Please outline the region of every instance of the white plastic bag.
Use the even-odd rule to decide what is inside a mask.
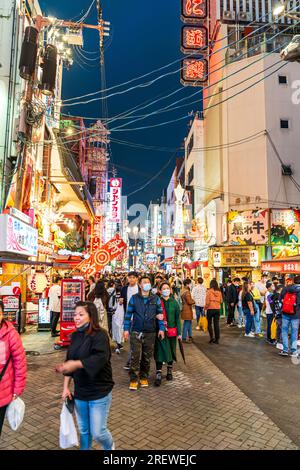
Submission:
[[[6,412],[6,416],[8,420],[10,426],[13,431],[17,430],[21,424],[23,420],[25,412],[25,404],[22,399],[18,397],[10,403],[8,407]]]
[[[60,417],[60,430],[59,443],[61,448],[64,449],[70,448],[79,445],[77,433],[74,421],[73,415],[69,411],[64,402],[62,409]]]
[[[124,309],[123,305],[118,305],[117,309],[112,318],[112,333],[113,341],[115,341],[119,344],[122,344],[123,340],[123,334],[124,314]]]

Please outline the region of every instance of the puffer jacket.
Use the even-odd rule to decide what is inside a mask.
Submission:
[[[0,407],[7,406],[12,400],[14,394],[21,395],[25,389],[27,368],[25,352],[19,335],[12,324],[9,322],[3,321],[0,330],[0,372],[2,371],[10,355],[11,359],[3,377],[0,383]]]
[[[209,289],[207,292],[206,299],[205,310],[220,310],[222,301],[222,295],[220,291],[216,291],[213,289]]]
[[[181,319],[184,320],[193,320],[193,311],[192,307],[195,303],[193,299],[192,298],[191,293],[189,289],[186,289],[182,295],[182,304]]]

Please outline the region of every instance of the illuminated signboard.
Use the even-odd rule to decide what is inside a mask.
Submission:
[[[110,217],[109,221],[115,223],[120,223],[121,221],[121,199],[122,179],[120,178],[111,178],[110,181]]]
[[[207,17],[208,10],[207,5],[207,0],[181,0],[181,15],[182,21],[187,22],[193,22],[198,21]]]
[[[201,51],[208,46],[208,32],[206,26],[183,26],[182,30],[181,39],[181,48],[184,53],[197,52]]]
[[[181,71],[181,80],[184,85],[189,85],[200,86],[207,81],[208,71],[208,63],[206,59],[201,58],[187,58],[182,60]]]

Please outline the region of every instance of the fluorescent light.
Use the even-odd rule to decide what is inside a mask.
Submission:
[[[282,15],[285,11],[285,5],[281,5],[283,4],[279,5],[273,10],[273,14],[274,16],[278,16]]]

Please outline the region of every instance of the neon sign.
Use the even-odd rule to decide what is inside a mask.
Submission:
[[[193,51],[198,52],[207,47],[208,45],[208,34],[206,26],[184,26],[182,29],[181,44],[183,52],[189,52]]]
[[[208,69],[208,64],[206,59],[200,58],[191,58],[182,60],[181,75],[182,83],[185,84],[199,86],[207,81]]]
[[[181,8],[181,12],[182,20],[185,22],[194,22],[198,20],[205,19],[206,19],[208,11],[207,4],[207,0],[182,0]]]

